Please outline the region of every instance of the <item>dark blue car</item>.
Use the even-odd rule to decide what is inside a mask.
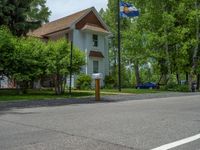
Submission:
[[[150,82],[145,82],[147,83],[140,84],[136,86],[136,89],[154,89],[158,87],[156,83]]]

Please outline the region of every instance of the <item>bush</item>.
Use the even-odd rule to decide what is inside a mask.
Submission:
[[[76,88],[82,90],[86,90],[91,89],[92,78],[88,75],[84,74],[80,74],[77,79],[76,82]]]
[[[113,76],[109,75],[105,76],[104,83],[105,81],[105,88],[115,88],[113,87],[117,84],[116,83],[114,79]]]
[[[175,83],[170,83],[163,87],[164,90],[170,91],[183,92],[188,92],[189,90],[188,89],[188,85],[179,85]]]
[[[188,85],[180,85],[177,87],[177,91],[182,92],[189,92],[189,90]]]

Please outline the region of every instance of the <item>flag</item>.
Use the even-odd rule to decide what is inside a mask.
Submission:
[[[134,17],[139,16],[139,12],[137,8],[133,5],[129,3],[125,2],[120,2],[120,16],[123,17]]]

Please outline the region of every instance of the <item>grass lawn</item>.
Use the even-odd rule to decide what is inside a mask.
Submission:
[[[19,95],[17,94],[16,90],[0,90],[0,102],[16,101],[20,101],[35,100],[40,100],[51,99],[53,100],[58,99],[74,97],[73,98],[79,97],[90,96],[94,95],[94,93],[89,91],[81,92],[77,91],[73,91],[71,97],[68,93],[61,95],[56,95],[55,96],[54,91],[50,90],[28,90],[28,92],[27,94]]]
[[[114,93],[112,94],[117,93],[123,93],[134,94],[138,94],[153,93],[158,93],[162,91],[155,89],[141,89],[129,88],[125,88],[121,90],[121,92],[118,91],[118,89],[102,89],[101,91],[104,93]]]
[[[138,94],[153,93],[158,93],[163,92],[163,91],[155,89],[143,89],[127,88],[122,88],[121,92],[118,91],[118,89],[101,89],[100,91],[102,95],[108,95],[123,94]],[[79,92],[93,92],[94,94],[94,90],[82,90]]]
[[[5,90],[1,89],[0,92],[0,102],[19,101],[45,100],[49,99],[52,100],[67,98],[73,97],[74,98],[90,96],[94,96],[94,90],[85,90],[87,91],[81,90],[74,90],[73,89],[71,97],[68,93],[61,95],[55,95],[53,90],[28,90],[28,94],[18,95],[16,90]],[[122,92],[118,92],[118,89],[101,89],[101,95],[107,95],[124,94],[122,93],[129,94],[136,94],[153,93],[157,93],[162,91],[151,89],[140,89],[128,88],[126,89],[122,89]]]

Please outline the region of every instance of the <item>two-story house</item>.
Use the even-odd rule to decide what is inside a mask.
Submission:
[[[94,7],[87,9],[68,16],[48,23],[43,25],[39,28],[33,31],[28,34],[30,36],[37,37],[46,40],[54,40],[65,37],[70,41],[73,40],[73,44],[81,50],[85,52],[86,59],[86,65],[82,67],[82,72],[86,74],[91,75],[94,73],[102,73],[104,77],[109,74],[108,48],[108,37],[110,34],[110,32],[107,26],[102,19]],[[103,84],[103,79],[102,81],[102,86]]]

